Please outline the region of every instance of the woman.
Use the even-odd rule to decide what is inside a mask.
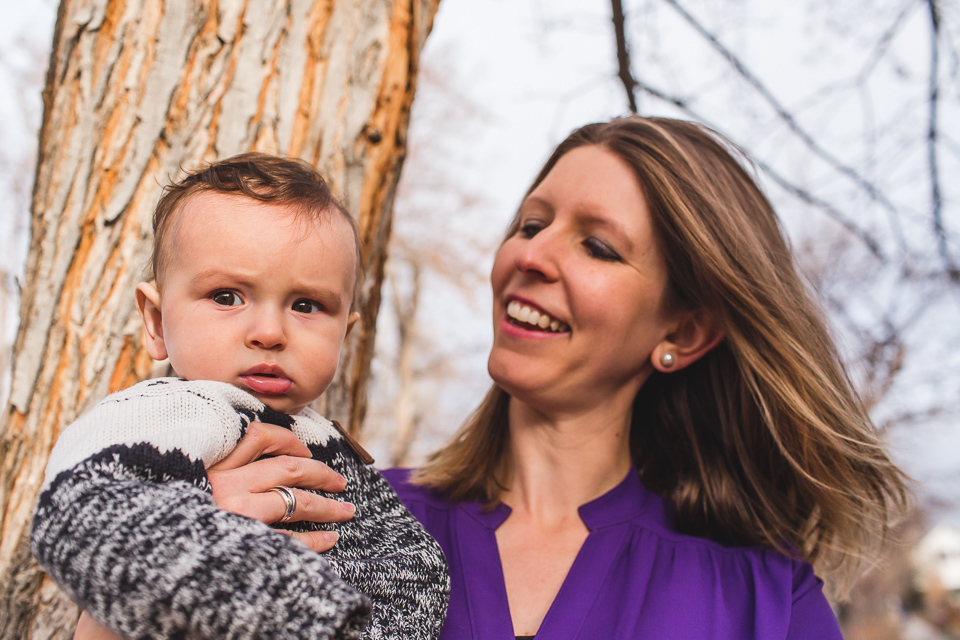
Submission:
[[[842,596],[859,573],[861,561],[886,534],[908,499],[904,476],[890,460],[845,374],[823,318],[798,271],[774,213],[732,146],[704,127],[676,120],[632,117],[580,128],[558,147],[533,183],[507,233],[493,266],[494,342],[488,364],[494,387],[457,437],[417,472],[387,472],[402,498],[443,547],[451,569],[451,601],[443,638],[840,638],[840,633],[813,568]],[[243,491],[257,490],[251,472],[242,466],[211,477],[222,504],[244,505]]]
[[[882,540],[907,501],[904,476],[889,460],[841,365],[824,320],[798,272],[772,208],[725,140],[703,127],[682,121],[633,117],[582,127],[557,148],[527,193],[493,265],[494,341],[488,364],[494,387],[457,437],[411,477],[396,471],[387,477],[448,554],[453,587],[445,637],[537,637],[776,638],[839,638],[839,630],[809,563],[842,595],[849,588],[870,545]]]

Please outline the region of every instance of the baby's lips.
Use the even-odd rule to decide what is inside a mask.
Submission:
[[[292,386],[292,381],[284,377],[279,377],[261,374],[248,374],[241,377],[248,388],[256,393],[267,395],[280,395],[288,392]]]

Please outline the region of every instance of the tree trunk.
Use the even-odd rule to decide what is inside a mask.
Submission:
[[[371,358],[394,192],[402,162],[420,52],[440,0],[170,0],[144,3],[125,0],[63,0],[59,10],[46,86],[33,205],[32,232],[10,395],[0,432],[0,639],[69,638],[78,612],[36,566],[27,548],[31,515],[50,449],[62,428],[106,394],[149,376],[151,365],[143,347],[132,291],[142,275],[151,246],[151,218],[162,184],[200,163],[254,149],[304,158],[318,167],[359,220],[365,273],[360,296],[362,323],[347,345],[338,377],[324,399],[324,410],[358,430],[365,411],[365,385]]]
[[[418,316],[421,288],[421,265],[417,262],[411,262],[409,290],[406,295],[401,294],[395,277],[391,277],[393,300],[399,336],[397,374],[399,388],[394,407],[394,417],[395,427],[390,452],[389,465],[395,467],[409,466],[409,455],[412,445],[418,434],[419,419],[416,402],[416,383],[415,358],[417,354]]]

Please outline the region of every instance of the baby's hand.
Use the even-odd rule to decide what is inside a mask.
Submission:
[[[295,487],[336,493],[345,489],[345,479],[322,462],[311,459],[309,448],[289,430],[275,425],[256,422],[250,424],[240,444],[224,459],[207,469],[214,500],[220,508],[270,524],[280,521],[285,515],[286,503],[282,496],[270,489],[278,486]],[[330,499],[308,492],[295,489],[296,509],[289,520],[323,523],[342,522],[353,518],[355,508],[351,504]],[[302,532],[281,531],[299,540],[313,551],[321,552],[332,548],[337,540],[337,533],[328,531]],[[265,455],[274,457],[258,459]]]
[[[124,640],[123,638],[98,623],[84,611],[79,619],[74,636],[74,640]]]

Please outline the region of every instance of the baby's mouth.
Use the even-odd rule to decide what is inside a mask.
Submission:
[[[508,303],[506,312],[510,323],[529,330],[557,333],[569,331],[569,326],[565,323],[553,318],[544,312],[523,304],[516,300]]]
[[[292,382],[279,367],[273,366],[259,366],[254,367],[240,375],[245,385],[253,392],[265,395],[280,395],[289,391],[292,386]]]

